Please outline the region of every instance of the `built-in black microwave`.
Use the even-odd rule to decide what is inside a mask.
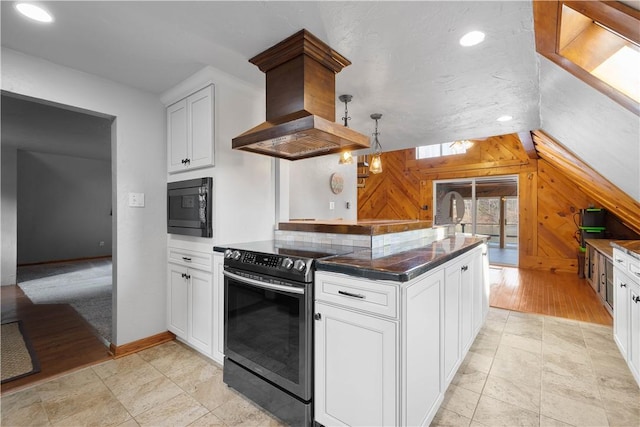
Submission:
[[[212,237],[212,183],[213,179],[209,177],[167,183],[167,233],[196,236],[201,237]]]

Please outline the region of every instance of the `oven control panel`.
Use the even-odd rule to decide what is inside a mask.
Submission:
[[[312,260],[301,258],[239,250],[227,249],[225,252],[225,265],[228,265],[253,271],[260,272],[276,276],[283,274],[290,275],[297,277],[301,276],[305,277],[310,273],[311,269]]]

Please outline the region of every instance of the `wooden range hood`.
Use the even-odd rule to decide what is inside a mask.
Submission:
[[[335,122],[335,74],[352,63],[306,30],[302,30],[249,60],[266,74],[266,121],[238,136],[232,140],[232,148],[291,160],[295,160],[335,153],[345,150],[355,150],[370,147],[369,137]]]

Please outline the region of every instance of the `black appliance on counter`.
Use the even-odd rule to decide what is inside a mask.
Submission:
[[[313,298],[314,260],[335,254],[351,252],[352,248],[324,247],[320,245],[283,247],[277,242],[267,241],[235,245],[225,250],[223,275],[225,295],[224,322],[225,360],[223,372],[223,381],[291,426],[312,426],[313,422]]]
[[[588,208],[580,210],[580,223],[579,225],[580,243],[581,250],[584,252],[586,246],[585,239],[600,239],[605,238],[606,224],[606,210],[601,208]]]
[[[213,198],[212,189],[213,178],[209,177],[167,183],[167,233],[186,235],[202,237],[212,237],[212,214],[213,210],[212,201]]]

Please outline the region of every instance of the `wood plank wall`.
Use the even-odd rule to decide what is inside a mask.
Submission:
[[[579,244],[574,237],[576,229],[573,216],[581,209],[591,205],[600,206],[595,199],[582,191],[558,169],[545,160],[532,158],[527,154],[517,134],[509,134],[476,141],[466,154],[436,158],[416,160],[414,149],[382,153],[383,173],[367,177],[364,188],[358,188],[358,219],[412,219],[433,220],[432,200],[434,180],[510,175],[518,175],[519,189],[519,267],[524,268],[577,273],[578,265],[577,253]]]

